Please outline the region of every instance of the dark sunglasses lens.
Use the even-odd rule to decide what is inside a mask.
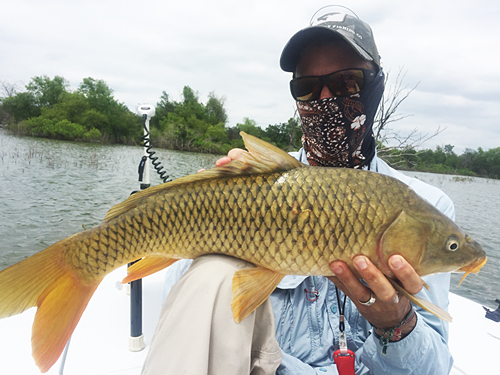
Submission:
[[[295,100],[303,101],[319,100],[323,88],[326,84],[334,96],[348,96],[356,94],[362,90],[366,82],[370,82],[373,78],[375,74],[370,71],[366,71],[359,69],[347,69],[323,76],[317,76],[301,77],[293,79],[290,83],[291,93]]]
[[[363,89],[364,85],[364,74],[362,70],[352,69],[354,70],[346,70],[338,72],[331,74],[328,78],[328,85],[333,94],[337,96],[347,96],[355,94],[359,92]]]
[[[291,92],[295,100],[302,101],[317,100],[319,96],[320,88],[320,81],[318,77],[302,77],[294,79],[290,82]]]

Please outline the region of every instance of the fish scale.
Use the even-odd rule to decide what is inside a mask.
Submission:
[[[218,253],[236,256],[256,264],[289,274],[331,274],[327,265],[334,259],[348,260],[355,254],[373,252],[381,227],[388,225],[399,213],[409,191],[405,185],[392,183],[389,189],[375,189],[371,187],[387,185],[385,176],[374,174],[359,174],[356,178],[342,170],[329,170],[319,167],[309,167],[283,172],[203,181],[197,184],[188,184],[144,200],[135,209],[76,236],[81,238],[80,245],[69,249],[66,256],[70,264],[91,280],[127,262],[130,258],[137,259],[150,254],[163,254],[178,258],[193,258],[203,254]],[[322,257],[317,253],[321,248]],[[386,202],[381,210],[381,202]],[[85,254],[84,258],[75,254]]]

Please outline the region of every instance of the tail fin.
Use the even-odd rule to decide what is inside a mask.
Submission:
[[[88,303],[101,280],[96,281],[85,286],[76,274],[70,270],[63,256],[63,250],[66,246],[71,245],[71,236],[26,259],[0,272],[0,318],[16,315],[34,306],[38,307],[32,330],[32,349],[35,362],[42,372],[46,372],[57,361]]]

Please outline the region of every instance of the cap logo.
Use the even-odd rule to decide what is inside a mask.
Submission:
[[[330,13],[323,15],[316,19],[316,22],[312,22],[310,26],[316,26],[327,27],[331,29],[343,30],[352,34],[356,37],[362,40],[363,36],[359,33],[354,30],[355,25],[346,26],[346,14],[338,13]]]
[[[346,14],[338,13],[328,13],[321,16],[316,19],[316,22],[312,21],[311,26],[315,26],[321,23],[328,22],[334,22],[343,23],[345,19]]]

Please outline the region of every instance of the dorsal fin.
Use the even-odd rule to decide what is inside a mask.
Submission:
[[[252,169],[251,174],[258,173],[264,173],[284,171],[300,167],[304,165],[284,151],[277,147],[244,132],[240,132],[245,145],[249,152],[245,152],[240,160],[244,163],[248,164]]]
[[[191,183],[204,180],[241,175],[246,175],[286,171],[292,169],[305,166],[287,153],[277,147],[244,132],[240,132],[248,152],[244,151],[240,159],[228,163],[221,166],[190,175],[162,184],[143,190],[132,195],[125,201],[112,207],[107,213],[104,220],[109,220],[137,206],[139,201],[155,194],[187,183]]]

